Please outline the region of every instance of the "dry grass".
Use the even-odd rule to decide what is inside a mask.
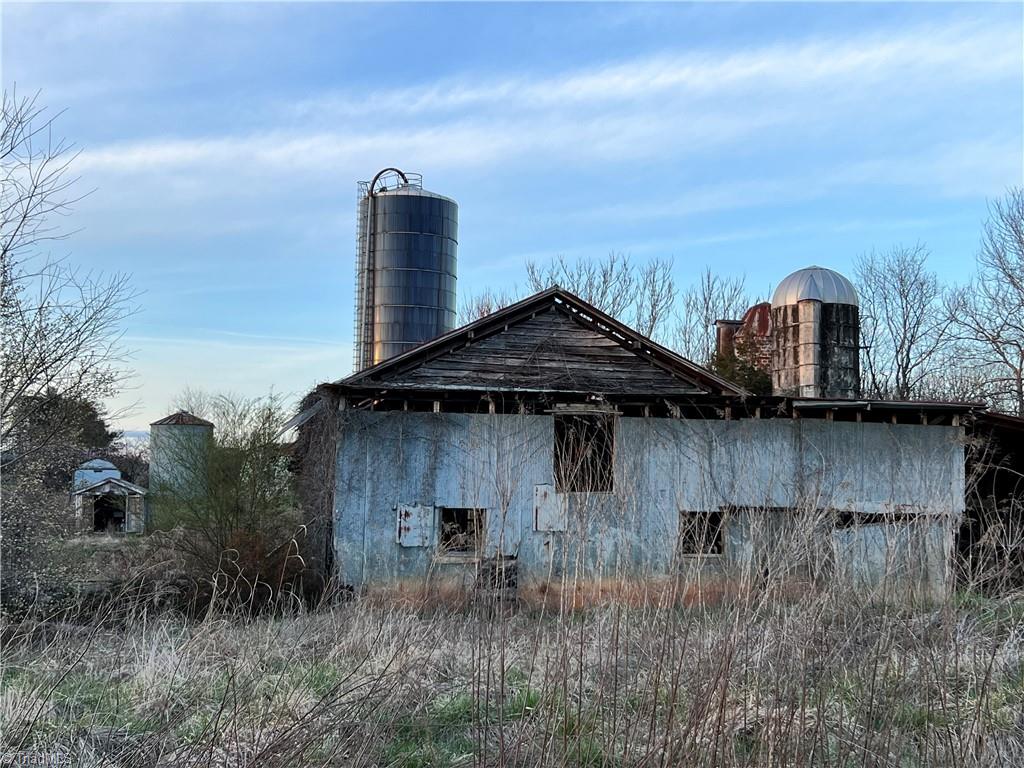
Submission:
[[[77,766],[440,766],[447,765],[920,766],[1007,766],[1024,763],[1024,596],[993,600],[966,594],[932,607],[885,607],[826,590],[794,595],[775,590],[731,598],[716,605],[663,600],[631,605],[615,600],[576,611],[541,607],[514,610],[474,604],[457,611],[359,600],[315,612],[249,620],[217,616],[192,624],[148,612],[140,599],[126,615],[97,617],[87,624],[36,618],[7,629],[1,669],[0,726],[8,751],[61,753]]]

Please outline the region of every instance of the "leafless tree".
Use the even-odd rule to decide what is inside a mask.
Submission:
[[[543,265],[533,261],[527,261],[526,266],[528,283],[531,290],[537,292],[556,285],[574,294],[601,310],[615,317],[623,317],[632,300],[636,277],[634,268],[629,258],[624,254],[612,252],[604,259],[591,259],[585,258],[572,261],[561,255]]]
[[[461,303],[458,313],[457,324],[461,326],[482,318],[519,300],[518,292],[515,286],[511,288],[495,289],[487,288],[483,292],[466,297]]]
[[[0,350],[0,436],[7,464],[15,457],[22,458],[46,445],[54,437],[45,430],[31,430],[37,413],[55,397],[70,402],[81,399],[96,402],[115,393],[125,374],[125,355],[121,342],[123,320],[131,313],[135,296],[125,275],[102,276],[79,270],[41,250],[45,244],[68,237],[56,219],[69,213],[76,200],[75,179],[69,172],[77,153],[71,145],[52,136],[56,116],[48,116],[33,97],[18,97],[15,92],[5,93],[2,101],[3,120],[0,132],[0,335],[3,344]]]
[[[709,267],[701,275],[700,280],[683,291],[680,301],[676,303],[675,321],[671,343],[672,348],[686,358],[703,365],[709,364],[715,352],[715,320],[739,318],[752,303],[746,291],[744,277],[723,277],[712,272]]]
[[[642,263],[635,261],[625,254],[613,252],[601,259],[579,259],[573,262],[561,256],[544,265],[529,260],[526,265],[528,286],[533,291],[540,291],[556,284],[653,339],[663,336],[677,293],[672,273],[673,263],[671,259],[652,259]]]
[[[925,383],[930,381],[945,362],[943,352],[950,343],[950,320],[943,303],[944,289],[936,274],[927,268],[929,252],[923,244],[910,247],[898,246],[882,252],[874,251],[859,258],[855,267],[860,301],[861,341],[863,349],[863,388],[868,396],[901,400],[919,399],[922,395]]]
[[[151,517],[155,528],[166,530],[179,529],[184,532],[176,544],[191,561],[197,578],[228,578],[232,590],[240,590],[244,582],[249,597],[254,584],[261,582],[264,596],[280,583],[286,570],[297,568],[290,545],[300,525],[287,450],[276,439],[289,411],[282,396],[272,394],[257,399],[228,394],[212,395],[189,389],[176,400],[176,405],[211,419],[215,425],[215,437],[208,440],[185,434],[165,437],[160,449],[162,471],[150,475]]]
[[[1017,187],[1010,190],[1005,198],[992,203],[978,258],[978,272],[970,284],[953,291],[947,303],[949,318],[955,339],[962,345],[964,365],[970,370],[992,372],[987,385],[994,406],[1024,417],[1024,188]]]
[[[672,260],[651,260],[640,266],[637,271],[636,290],[633,308],[633,327],[642,334],[651,338],[663,331],[675,303],[677,291],[672,274]]]
[[[995,403],[998,399],[993,390],[992,382],[998,377],[998,372],[992,366],[976,365],[965,365],[964,362],[971,354],[962,343],[949,342],[941,352],[931,372],[920,381],[915,395],[917,399],[954,402],[976,402]]]

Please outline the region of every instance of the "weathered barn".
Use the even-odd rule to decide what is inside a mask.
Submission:
[[[338,579],[356,589],[460,589],[515,580],[524,596],[555,589],[675,583],[732,585],[762,578],[770,571],[790,569],[794,580],[844,578],[866,588],[935,596],[947,588],[953,535],[965,507],[963,405],[755,396],[653,342],[563,290],[554,287],[340,381],[322,386],[306,401],[304,444],[308,458],[319,435],[321,461],[308,460],[303,472],[330,490],[319,499],[331,522],[331,541]],[[778,558],[772,554],[795,541],[802,544]]]

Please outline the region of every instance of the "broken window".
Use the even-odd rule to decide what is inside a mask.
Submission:
[[[477,508],[440,507],[439,512],[439,532],[438,547],[440,552],[456,554],[478,555],[482,552],[485,526],[486,510]]]
[[[592,414],[560,414],[554,416],[554,467],[556,488],[558,492],[583,492],[612,493],[614,488],[614,415],[606,413]]]
[[[720,511],[695,512],[691,511],[681,511],[679,523],[679,550],[681,555],[720,555],[723,551],[723,517]]]

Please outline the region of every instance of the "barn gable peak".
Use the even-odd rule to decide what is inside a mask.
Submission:
[[[343,380],[335,386],[354,389],[456,390],[490,392],[565,392],[621,395],[670,396],[704,394],[744,395],[743,390],[708,370],[672,352],[563,289],[554,286]]]

